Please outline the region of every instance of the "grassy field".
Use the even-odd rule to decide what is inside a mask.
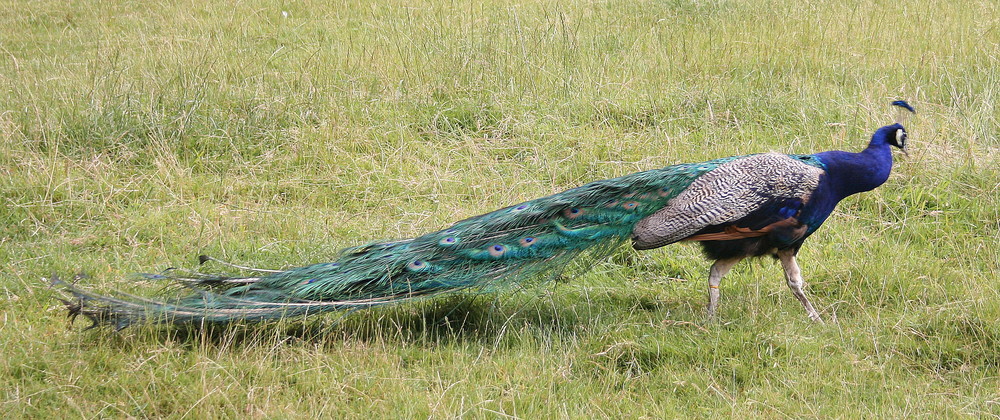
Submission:
[[[238,3],[5,1],[0,19],[0,415],[6,418],[284,418],[483,417],[490,418],[849,417],[1000,416],[1000,89],[1000,11],[994,1],[852,1],[840,2],[687,0],[380,2],[263,1]],[[888,103],[906,98],[919,112],[908,124],[912,150],[881,189],[846,200],[799,254],[809,293],[828,324],[811,324],[770,258],[742,264],[723,282],[720,323],[709,323],[704,314],[708,264],[690,244],[641,253],[627,249],[560,278],[493,294],[435,300],[307,321],[206,329],[135,327],[116,333],[71,325],[44,278],[87,273],[83,285],[99,290],[155,291],[161,286],[128,281],[128,273],[195,266],[200,253],[257,266],[288,267],[329,260],[339,248],[435,230],[453,221],[597,180],[676,163],[758,152],[810,153],[830,149],[860,150],[875,129],[892,121]]]

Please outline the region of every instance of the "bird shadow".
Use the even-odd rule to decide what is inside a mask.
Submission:
[[[384,307],[304,318],[254,323],[210,324],[186,326],[152,325],[138,325],[114,333],[102,342],[123,347],[141,346],[143,341],[134,338],[146,336],[154,342],[168,343],[185,348],[222,350],[255,347],[272,347],[279,344],[296,343],[325,346],[346,342],[358,342],[374,344],[414,345],[428,348],[468,343],[495,348],[513,345],[526,335],[552,338],[577,336],[588,333],[593,326],[625,312],[672,313],[685,303],[643,298],[632,300],[623,306],[620,297],[610,296],[592,297],[582,302],[557,302],[551,296],[525,296],[521,294],[484,294],[480,295],[460,295]]]

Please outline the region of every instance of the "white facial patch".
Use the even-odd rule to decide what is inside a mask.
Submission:
[[[906,138],[906,133],[903,129],[898,129],[896,132],[896,142],[901,148],[905,146]]]

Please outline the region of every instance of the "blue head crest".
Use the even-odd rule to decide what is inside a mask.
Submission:
[[[915,113],[915,109],[906,102],[902,100],[896,100],[891,103],[891,105],[895,106],[900,107],[911,112],[911,113]]]
[[[896,100],[890,104],[900,108],[895,120],[896,124],[902,124],[911,114],[915,114],[915,109],[910,105],[906,102],[902,100]],[[908,113],[904,111],[910,111]]]

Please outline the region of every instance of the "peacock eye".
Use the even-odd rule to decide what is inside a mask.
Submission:
[[[904,147],[906,142],[907,136],[906,132],[902,129],[898,129],[896,133],[896,142],[899,147]]]

